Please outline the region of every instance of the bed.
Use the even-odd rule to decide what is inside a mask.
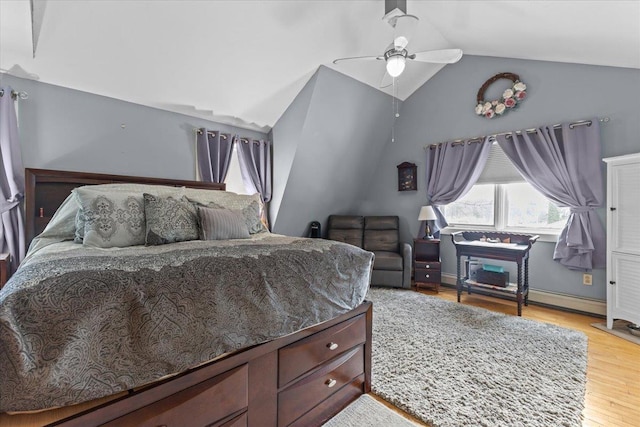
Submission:
[[[361,394],[370,391],[371,353],[371,303],[364,301],[373,262],[373,254],[339,242],[274,235],[261,227],[256,203],[226,193],[222,184],[34,169],[26,169],[25,227],[31,248],[25,261],[0,291],[0,412],[40,410],[55,407],[63,409],[44,412],[50,425],[174,425],[253,426],[320,425]],[[165,217],[173,217],[177,199],[197,211],[200,229],[215,235],[221,230],[208,228],[203,215],[235,212],[230,218],[232,225],[248,235],[224,237],[177,239],[162,226]],[[138,234],[138,205],[130,201],[133,190],[137,201],[144,194],[147,245],[109,245],[123,236],[110,229],[104,218],[114,218]],[[109,217],[103,213],[121,201],[126,208]],[[73,220],[76,236],[61,236]],[[18,416],[2,414],[2,425]]]

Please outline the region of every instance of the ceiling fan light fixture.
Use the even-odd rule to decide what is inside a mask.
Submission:
[[[386,69],[388,74],[392,77],[397,77],[401,75],[405,68],[406,62],[406,58],[402,55],[393,55],[388,57],[386,63]]]
[[[396,49],[400,50],[404,49],[407,45],[409,41],[407,37],[401,35],[401,36],[396,37],[394,40],[394,45]]]

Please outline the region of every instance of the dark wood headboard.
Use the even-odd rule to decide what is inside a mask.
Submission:
[[[74,188],[86,185],[117,183],[132,183],[177,186],[215,190],[226,190],[225,184],[212,183],[199,181],[178,180],[158,178],[126,176],[77,172],[26,168],[25,173],[25,230],[27,246],[33,238],[42,232],[59,206],[68,196]]]

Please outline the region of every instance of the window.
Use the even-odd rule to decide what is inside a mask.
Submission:
[[[463,225],[471,225],[494,226],[495,222],[495,185],[491,184],[476,184],[466,195],[454,203],[447,205],[444,209],[445,216],[450,224]]]
[[[248,194],[243,182],[241,172],[237,151],[237,145],[234,143],[228,171],[225,180],[227,192],[228,191],[234,192],[240,194]]]
[[[506,201],[505,203],[506,207],[505,228],[547,229],[556,230],[561,230],[564,226],[569,215],[569,208],[562,208],[558,207],[544,196],[528,183],[514,183],[502,185]]]
[[[568,208],[559,207],[549,200],[533,187],[525,181],[501,149],[498,144],[494,143],[485,169],[478,181],[466,195],[455,202],[444,207],[443,212],[449,224],[452,228],[499,230],[518,232],[535,232],[539,234],[547,234],[556,235],[562,230],[570,213]]]

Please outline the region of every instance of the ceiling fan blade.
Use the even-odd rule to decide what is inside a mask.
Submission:
[[[422,62],[439,63],[453,63],[458,62],[461,58],[463,54],[462,50],[458,49],[445,49],[441,50],[435,50],[419,52],[413,54],[406,57],[410,59]]]
[[[393,83],[393,78],[389,73],[385,71],[385,72],[382,79],[380,84],[380,88],[385,88],[391,86]]]
[[[350,57],[335,59],[332,64],[336,64],[340,62],[352,60],[384,60],[384,56],[362,56],[358,57]]]
[[[405,49],[416,30],[419,18],[413,15],[409,15],[405,14],[392,18],[389,22],[394,29],[394,45],[397,50]]]

